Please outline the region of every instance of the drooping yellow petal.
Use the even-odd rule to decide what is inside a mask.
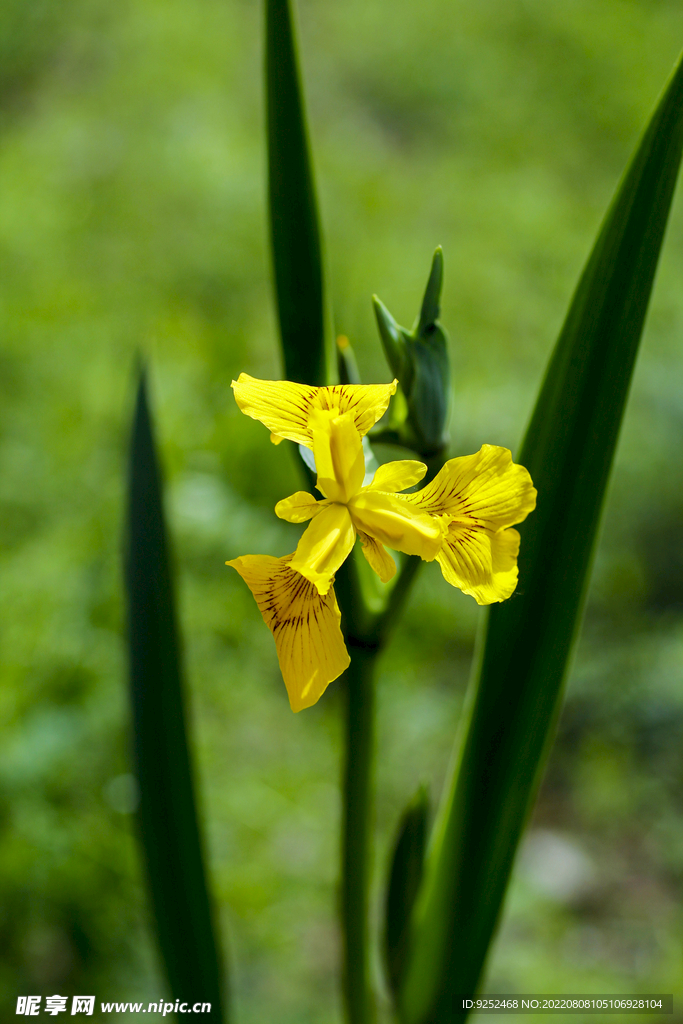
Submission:
[[[372,481],[369,485],[369,489],[390,492],[400,492],[422,480],[427,470],[427,466],[416,460],[401,460],[380,465],[375,473]]]
[[[447,525],[440,518],[423,513],[408,502],[405,497],[367,489],[351,499],[348,506],[356,529],[393,549],[408,554],[418,555],[426,561],[432,561],[440,549]]]
[[[345,503],[361,489],[365,474],[365,458],[360,435],[357,430],[351,412],[339,415],[332,411],[313,410],[310,420],[313,440],[313,451],[317,473],[317,488],[330,500]]]
[[[478,453],[448,461],[433,480],[421,490],[404,498],[430,514],[454,516],[465,521],[473,520],[494,530],[520,523],[535,508],[536,492],[528,472],[522,465],[513,464],[509,449],[484,444]]]
[[[366,559],[371,567],[385,584],[396,574],[396,564],[391,556],[386,550],[383,545],[369,535],[359,531],[358,533],[361,543],[361,549]]]
[[[236,569],[250,588],[266,624],[274,635],[279,662],[292,710],[297,712],[316,703],[329,684],[349,666],[350,659],[344,644],[340,626],[340,613],[333,589],[322,597],[313,585],[290,567],[291,554],[282,558],[260,555],[246,555],[225,563]]]
[[[437,556],[444,578],[452,585],[475,598],[478,604],[485,605],[505,600],[515,591],[518,577],[517,560],[520,541],[520,534],[515,529],[505,529],[495,532],[483,527],[452,521],[442,548]]]
[[[352,550],[355,539],[355,531],[348,509],[342,504],[328,504],[314,519],[304,533],[291,560],[291,567],[315,585],[320,594],[326,594],[331,586],[335,573]]]
[[[286,438],[312,448],[313,438],[308,422],[312,409],[331,410],[341,414],[351,411],[357,431],[363,437],[384,413],[397,386],[396,379],[391,384],[369,385],[338,385],[320,388],[286,381],[259,380],[243,373],[232,384],[238,407],[247,415],[262,422],[271,432],[271,440]]]
[[[314,496],[307,492],[299,491],[288,497],[278,502],[275,507],[275,512],[278,517],[291,523],[302,523],[311,519],[330,503],[316,500]]]

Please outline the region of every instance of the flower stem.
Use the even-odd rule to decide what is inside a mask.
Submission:
[[[343,610],[346,640],[352,662],[344,675],[345,691],[345,733],[343,777],[341,916],[343,952],[342,986],[347,1024],[372,1024],[375,1019],[375,1006],[370,977],[369,892],[372,867],[372,831],[373,827],[374,761],[375,672],[377,659],[401,610],[420,564],[420,558],[406,558],[387,604],[381,613],[372,616],[364,609],[354,565],[351,558],[338,577],[338,597]]]
[[[375,1020],[374,1005],[370,982],[368,913],[373,821],[372,770],[374,751],[374,672],[378,650],[377,644],[362,646],[349,643],[351,662],[345,674],[346,713],[345,722],[345,759],[343,769],[343,796],[341,918],[343,937],[343,962],[342,985],[347,1024],[370,1024]]]

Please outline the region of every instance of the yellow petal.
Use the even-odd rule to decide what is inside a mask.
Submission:
[[[493,530],[513,525],[524,520],[529,512],[535,508],[536,494],[528,471],[522,466],[513,463],[509,449],[484,444],[478,453],[448,461],[434,479],[422,490],[405,498],[430,514],[454,516],[464,521],[472,520]]]
[[[357,430],[351,413],[338,415],[334,412],[318,410],[313,410],[310,420],[313,439],[313,451],[317,473],[316,487],[329,499],[337,502],[346,503],[350,497],[361,490],[365,474],[365,458],[360,435]]]
[[[371,567],[385,584],[396,574],[396,564],[391,556],[381,544],[372,537],[359,531],[363,554]]]
[[[291,554],[282,558],[260,555],[246,555],[225,563],[236,569],[248,585],[255,598],[264,620],[274,636],[278,658],[292,710],[297,712],[316,703],[329,684],[347,668],[350,662],[340,628],[340,612],[332,589],[322,597],[312,584],[290,568]]]
[[[231,382],[236,402],[243,413],[263,423],[271,432],[271,440],[277,443],[276,439],[288,438],[300,444],[310,445],[310,433],[308,429],[308,418],[313,398],[317,389],[312,386],[284,381],[272,381],[256,379],[242,372],[237,381]]]
[[[418,461],[410,460],[402,460],[388,463],[379,466],[370,485],[369,489],[391,492],[400,492],[422,480],[427,470],[427,466]]]
[[[427,561],[433,560],[440,549],[447,525],[440,518],[420,512],[403,497],[377,491],[365,490],[350,501],[348,506],[356,529],[395,550],[416,555]]]
[[[318,389],[314,401],[315,406],[324,410],[333,410],[341,414],[348,412],[352,414],[356,428],[362,438],[387,410],[391,396],[397,391],[398,379],[389,384],[367,385],[343,384]]]
[[[309,520],[315,516],[330,503],[318,501],[309,492],[299,491],[288,497],[278,502],[275,507],[275,512],[278,517],[291,523],[302,523]]]
[[[243,373],[232,384],[238,407],[247,415],[262,422],[271,432],[271,440],[287,438],[308,447],[312,446],[312,433],[309,426],[309,419],[312,409],[332,410],[340,414],[351,411],[357,431],[363,436],[385,412],[397,386],[396,379],[391,384],[371,385],[338,385],[320,388],[286,381],[273,381],[259,380]]]
[[[346,507],[338,504],[329,504],[314,519],[304,533],[291,560],[291,567],[315,585],[320,594],[327,594],[337,570],[352,550],[355,539],[355,532],[351,518]]]
[[[505,600],[515,591],[518,577],[517,560],[520,541],[520,534],[515,529],[506,529],[496,532],[477,526],[468,526],[453,521],[449,527],[448,534],[437,559],[447,582],[474,597],[478,604],[485,605]]]

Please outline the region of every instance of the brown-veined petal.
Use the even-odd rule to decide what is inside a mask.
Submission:
[[[271,440],[287,438],[308,447],[312,447],[312,435],[309,425],[311,409],[334,410],[341,414],[351,411],[357,431],[363,437],[384,413],[397,386],[396,380],[389,384],[369,385],[346,384],[320,388],[286,381],[272,381],[256,379],[242,372],[237,381],[231,382],[240,411],[264,424],[272,432]]]
[[[355,531],[348,509],[342,504],[329,504],[312,521],[301,538],[291,561],[291,568],[300,573],[316,587],[321,595],[329,590],[336,572],[352,550],[355,540]]]
[[[347,668],[350,662],[340,628],[340,614],[333,588],[324,596],[306,579],[290,568],[291,555],[280,558],[262,555],[246,555],[225,563],[236,569],[250,588],[266,624],[273,634],[279,662],[292,710],[297,712],[316,703],[329,684]]]
[[[452,522],[449,526],[448,533],[437,559],[447,582],[474,597],[478,604],[485,605],[506,600],[515,590],[518,578],[517,559],[520,541],[519,532],[513,529],[505,529],[495,532],[483,527],[461,522]]]
[[[449,460],[426,487],[414,494],[406,495],[404,500],[410,501],[422,510],[435,515],[445,515],[474,520],[494,530],[520,523],[535,508],[536,492],[528,472],[523,466],[513,463],[510,450],[498,446],[483,445],[478,453]]]

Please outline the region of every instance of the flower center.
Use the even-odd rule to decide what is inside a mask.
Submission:
[[[362,489],[365,473],[365,461],[361,438],[350,412],[340,414],[335,410],[312,410],[310,423],[313,439],[313,450],[317,472],[317,487],[325,497],[334,502],[345,505]]]

